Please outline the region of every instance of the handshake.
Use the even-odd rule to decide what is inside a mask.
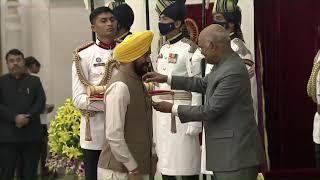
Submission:
[[[29,123],[30,119],[30,115],[28,114],[18,114],[15,118],[15,125],[17,128],[21,128],[25,126]]]

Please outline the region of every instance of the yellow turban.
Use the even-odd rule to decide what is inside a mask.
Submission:
[[[114,50],[114,55],[115,59],[122,63],[129,63],[134,61],[142,56],[146,53],[147,53],[151,46],[152,38],[153,40],[153,35],[152,31],[146,30],[147,31],[140,32],[136,32],[132,34],[127,36],[120,44],[118,44]]]

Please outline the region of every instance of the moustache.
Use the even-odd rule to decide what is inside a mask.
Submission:
[[[21,69],[22,68],[18,65],[14,65],[13,68],[17,69]]]

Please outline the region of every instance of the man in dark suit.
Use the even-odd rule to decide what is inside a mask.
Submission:
[[[197,121],[203,121],[206,134],[207,161],[207,169],[214,172],[213,180],[255,180],[257,177],[259,166],[263,161],[263,149],[257,126],[255,122],[250,88],[250,81],[248,72],[240,57],[230,48],[230,40],[228,32],[221,25],[210,25],[201,32],[199,38],[199,46],[208,63],[214,65],[212,71],[204,78],[189,77],[167,76],[152,72],[145,75],[144,79],[148,82],[170,83],[173,89],[177,89],[202,93],[206,95],[206,104],[201,106],[175,105],[168,102],[163,102],[153,103],[154,108],[158,111],[172,113],[180,118],[182,123]]]
[[[22,174],[21,175],[23,180],[33,180],[37,179],[37,167],[39,162],[41,142],[40,123],[40,113],[42,113],[45,106],[45,102],[46,100],[42,85],[39,78],[26,73],[25,68],[25,60],[22,52],[16,49],[12,49],[7,53],[5,58],[9,71],[9,73],[0,77],[0,180],[13,180],[16,166],[17,156],[21,157]]]

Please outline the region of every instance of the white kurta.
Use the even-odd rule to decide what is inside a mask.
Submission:
[[[258,103],[257,90],[257,86],[255,68],[255,64],[252,66],[246,65],[250,77],[251,89],[251,93],[253,101],[254,113],[256,122],[258,123]],[[241,39],[235,38],[231,41],[231,48],[243,59],[247,59],[253,61],[251,62],[255,62],[250,52],[245,46],[244,42]],[[213,172],[206,169],[206,158],[205,137],[205,133],[203,128],[202,141],[201,164],[201,173],[206,174],[213,174]],[[213,66],[214,65],[208,64],[206,65],[205,74],[209,74]]]
[[[86,121],[84,117],[81,117],[80,130],[80,142],[81,148],[92,150],[101,150],[104,142],[104,122],[105,118],[104,109],[104,101],[98,101],[89,104],[87,100],[88,96],[86,92],[86,87],[81,83],[74,63],[73,62],[72,69],[72,84],[73,98],[74,104],[77,108],[82,109],[86,109],[90,110],[97,111],[96,115],[94,117],[90,117],[90,125],[91,131],[92,141],[86,141],[85,138]],[[105,70],[105,66],[102,65],[107,62],[112,56],[113,49],[108,50],[101,48],[95,44],[94,44],[78,52],[81,59],[81,66],[85,77],[92,85],[96,85],[100,82],[104,75]],[[114,74],[118,71],[114,70],[112,74]],[[99,42],[97,39],[97,43]]]
[[[158,171],[165,175],[194,175],[200,173],[200,155],[199,134],[202,129],[202,123],[198,122],[194,122],[182,124],[177,116],[176,120],[177,132],[178,133],[172,134],[170,130],[171,124],[171,115],[169,114],[154,111],[153,115],[154,131],[154,137],[156,145],[156,151],[159,159],[158,162]],[[155,67],[155,71],[170,76],[172,75],[189,77],[196,76],[201,76],[201,61],[202,57],[200,52],[198,49],[194,54],[192,51],[191,45],[181,40],[173,44],[165,44],[160,50],[158,58]],[[192,93],[192,100],[175,100],[173,104],[190,105],[201,105],[201,94],[196,93]],[[158,90],[171,90],[170,85],[164,83],[159,85]]]
[[[313,139],[314,143],[319,144],[320,144],[320,116],[318,112],[316,112],[314,118],[313,135]],[[319,107],[320,103],[320,74],[318,71],[317,78],[316,90],[317,104]],[[317,57],[316,62],[319,62],[320,60],[320,56],[318,56],[318,59]]]
[[[127,168],[129,172],[137,168],[138,166],[129,149],[126,143],[124,136],[125,118],[127,110],[127,107],[130,103],[130,93],[128,87],[125,83],[118,81],[120,82],[115,82],[106,90],[105,97],[107,97],[105,100],[106,108],[105,131],[105,135],[106,139],[110,146],[112,153],[117,161],[122,163]],[[116,172],[111,170],[98,167],[98,180],[128,180],[128,173],[124,173]],[[143,175],[144,179],[148,179],[148,175]]]

